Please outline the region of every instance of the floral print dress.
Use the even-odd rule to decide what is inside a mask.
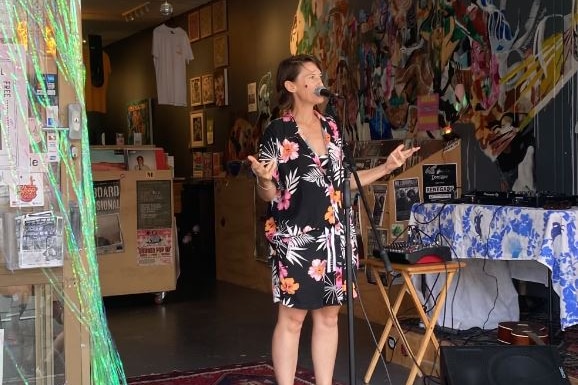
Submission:
[[[344,211],[342,207],[342,189],[344,181],[343,159],[340,134],[336,122],[330,117],[316,112],[322,126],[327,152],[322,157],[313,151],[298,132],[298,127],[293,116],[288,114],[272,121],[263,134],[259,147],[259,161],[277,160],[277,171],[272,179],[277,184],[277,196],[271,203],[268,218],[265,225],[265,235],[269,241],[272,272],[273,300],[289,307],[311,310],[325,306],[342,304],[346,298],[345,243]],[[354,227],[351,223],[350,232],[352,247],[352,266],[356,266],[358,261]]]

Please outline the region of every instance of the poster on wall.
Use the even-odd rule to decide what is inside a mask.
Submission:
[[[427,131],[435,130],[439,129],[439,120],[438,116],[439,106],[439,95],[436,93],[430,93],[432,94],[422,95],[418,96],[417,101],[417,126],[418,130]]]
[[[153,145],[152,116],[152,100],[148,98],[137,101],[128,104],[127,109],[128,142],[131,145]]]
[[[29,173],[23,172],[13,176],[12,173],[5,173],[4,177],[11,180],[10,187],[10,207],[37,207],[44,206],[44,173]]]
[[[19,112],[28,110],[27,83],[25,69],[25,50],[22,45],[0,44],[0,82],[2,85],[2,99],[0,102],[0,117],[2,128],[0,135],[0,168],[5,169],[12,169],[19,166],[19,157],[20,147],[18,144],[18,133],[26,130],[26,124],[25,115]]]
[[[379,257],[380,255],[381,247],[385,247],[388,243],[387,229],[380,228],[376,229],[377,236],[379,237],[379,242],[375,237],[375,235],[371,227],[367,227],[367,244],[368,246],[365,252],[367,254],[363,257]]]
[[[257,110],[257,105],[256,86],[256,82],[252,82],[254,83],[249,83],[247,86],[247,92],[248,108],[248,112],[256,112]]]
[[[173,212],[171,204],[172,192],[171,185],[172,181],[168,180],[148,180],[144,181],[137,181],[137,263],[141,266],[146,266],[168,264],[172,263],[173,247],[172,225],[173,221]]]
[[[373,184],[374,203],[372,217],[373,215],[373,222],[375,226],[382,226],[383,222],[383,215],[385,207],[385,204],[387,196],[387,184]]]
[[[426,164],[422,166],[423,192],[424,202],[433,202],[448,201],[453,199],[457,186],[457,164]]]
[[[164,229],[141,229],[137,230],[137,262],[139,266],[149,266],[168,265],[173,262],[173,239],[174,239],[171,228],[166,228]]]
[[[19,216],[15,218],[15,224],[17,255],[18,258],[15,264],[7,258],[7,264],[11,269],[16,268],[22,269],[27,268],[53,267],[62,266],[63,262],[63,222],[62,217],[54,215],[53,211],[47,211]]]
[[[394,180],[395,202],[395,215],[396,221],[406,221],[410,219],[411,210],[412,204],[420,202],[419,182],[418,178],[409,178],[407,179],[400,179]]]
[[[96,254],[105,254],[122,252],[124,249],[124,245],[120,221],[120,205],[121,189],[119,180],[107,180],[103,181],[94,181],[93,186],[95,201],[95,207],[97,222],[97,227],[95,232]]]

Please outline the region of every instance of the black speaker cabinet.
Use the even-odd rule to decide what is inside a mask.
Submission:
[[[99,87],[103,86],[104,82],[104,69],[103,58],[102,39],[100,35],[88,35],[89,54],[90,66],[90,72],[91,83],[93,87]]]
[[[556,348],[550,345],[513,346],[509,345],[495,345],[490,346],[440,346],[440,370],[442,385],[571,385],[563,369],[560,356]]]

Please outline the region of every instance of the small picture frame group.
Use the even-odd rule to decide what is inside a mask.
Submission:
[[[204,117],[203,112],[190,112],[190,148],[197,148],[205,146],[205,138]]]

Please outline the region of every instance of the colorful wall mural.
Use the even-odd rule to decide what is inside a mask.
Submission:
[[[437,99],[438,129],[457,123],[471,123],[481,149],[494,162],[506,157],[503,170],[506,174],[533,151],[533,120],[543,107],[552,101],[577,70],[577,0],[376,0],[365,2],[371,6],[363,10],[358,1],[338,0],[300,0],[294,18],[290,39],[290,53],[313,53],[321,59],[324,67],[326,86],[345,97],[344,101],[335,101],[335,109],[351,140],[426,137],[440,136],[439,130],[431,130],[431,118],[428,125],[428,104]],[[511,188],[515,178],[506,176],[506,188]]]

